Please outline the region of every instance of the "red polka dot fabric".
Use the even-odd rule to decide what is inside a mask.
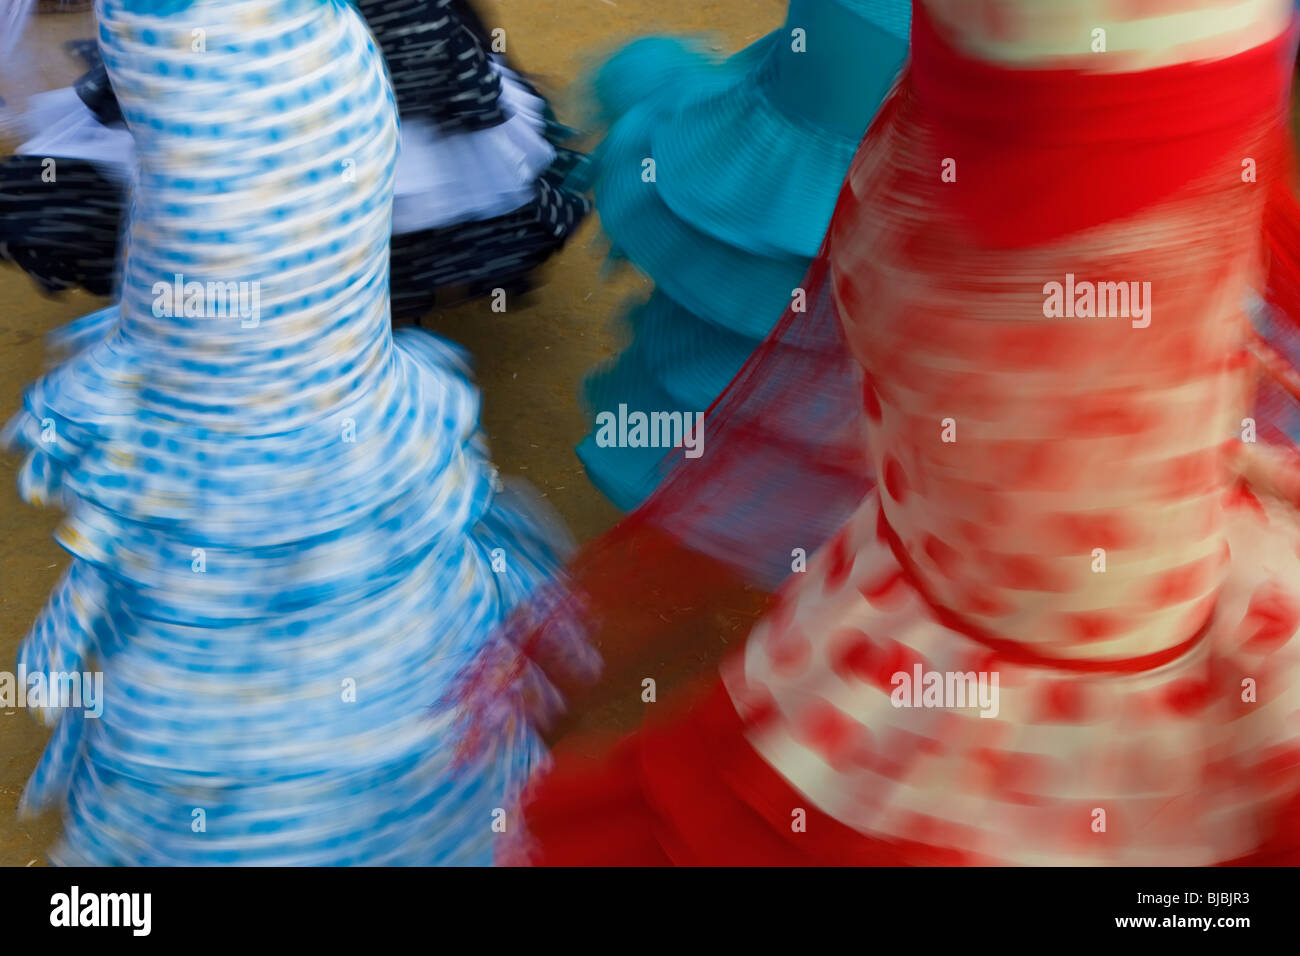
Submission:
[[[1251,122],[1185,188],[1111,221],[1010,251],[981,240],[948,200],[926,102],[906,80],[885,123],[863,143],[829,239],[831,280],[852,352],[863,360],[867,443],[881,483],[752,634],[732,689],[771,700],[749,741],[780,775],[830,817],[871,838],[929,844],[989,863],[1201,864],[1229,860],[1255,850],[1266,821],[1300,789],[1300,769],[1293,759],[1300,739],[1300,532],[1290,502],[1242,482],[1260,453],[1239,449],[1241,424],[1250,412],[1248,291],[1263,286],[1262,218],[1268,191],[1244,185],[1238,160],[1243,155],[1270,156],[1275,129]],[[1147,314],[1059,314],[1048,306],[1053,283],[1145,293]],[[1069,189],[1044,177],[1034,188]]]

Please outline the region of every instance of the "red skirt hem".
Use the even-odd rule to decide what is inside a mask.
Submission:
[[[648,727],[622,741],[605,758],[593,759],[557,752],[555,768],[538,783],[525,802],[525,820],[531,847],[528,863],[544,866],[812,866],[953,865],[962,863],[961,853],[868,838],[814,808],[755,752],[744,736],[744,726],[721,682],[685,717],[657,727]]]
[[[816,809],[758,755],[745,738],[743,723],[722,683],[718,681],[702,701],[682,718],[641,729],[599,759],[558,752],[554,769],[537,783],[525,800],[525,823],[529,836],[528,864],[543,866],[955,866],[977,862],[959,851],[865,836]],[[1282,817],[1287,831],[1253,854],[1224,864],[1240,866],[1294,866],[1300,862],[1300,800]]]

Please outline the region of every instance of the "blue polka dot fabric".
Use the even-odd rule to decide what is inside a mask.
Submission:
[[[104,683],[102,714],[76,707],[40,711],[55,733],[23,796],[25,809],[62,805],[65,831],[52,859],[68,864],[209,865],[483,864],[513,831],[512,798],[544,755],[534,729],[508,704],[486,745],[463,751],[460,728],[477,717],[448,704],[515,604],[550,580],[565,535],[523,489],[504,489],[488,459],[466,360],[457,348],[420,330],[392,331],[389,319],[389,235],[397,133],[394,99],[379,52],[356,10],[339,0],[202,0],[163,15],[101,0],[98,10],[103,57],[138,154],[119,305],[76,321],[55,338],[69,359],[31,387],[6,439],[28,451],[18,481],[25,500],[66,510],[57,538],[74,560],[21,648],[26,672],[101,672]]]

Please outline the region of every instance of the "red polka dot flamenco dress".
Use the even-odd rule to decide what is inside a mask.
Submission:
[[[936,864],[1189,865],[1294,862],[1300,787],[1300,498],[1289,441],[1277,442],[1260,399],[1295,385],[1288,363],[1253,331],[1252,317],[1294,326],[1300,241],[1283,130],[1293,42],[1286,32],[1223,56],[1106,73],[1065,65],[1010,65],[962,51],[918,4],[911,62],[859,151],[810,283],[822,286],[860,375],[861,442],[877,479],[803,573],[792,574],[709,695],[675,720],[644,729],[598,760],[561,757],[525,806],[530,862],[541,864]],[[897,692],[908,678],[996,677],[994,707]],[[1073,309],[1052,308],[1053,283],[1071,288]],[[792,507],[816,506],[795,486],[785,493]],[[776,338],[814,317],[787,315]]]

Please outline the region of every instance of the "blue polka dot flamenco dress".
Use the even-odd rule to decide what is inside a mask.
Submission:
[[[356,10],[339,0],[198,0],[192,4],[99,0],[100,45],[138,157],[119,306],[86,316],[57,336],[72,357],[32,386],[6,438],[28,452],[19,480],[26,501],[61,505],[68,515],[57,536],[74,560],[20,650],[26,672],[103,671],[104,710],[46,709],[53,737],[24,794],[24,809],[63,805],[65,832],[51,859],[65,864],[228,865],[478,864],[491,862],[494,841],[512,833],[511,800],[544,753],[533,727],[507,701],[491,740],[465,749],[458,683],[491,648],[489,637],[517,602],[549,580],[564,533],[521,489],[504,490],[487,458],[476,393],[459,350],[421,330],[392,331],[389,319],[389,236],[398,130],[393,94],[375,42]]]

